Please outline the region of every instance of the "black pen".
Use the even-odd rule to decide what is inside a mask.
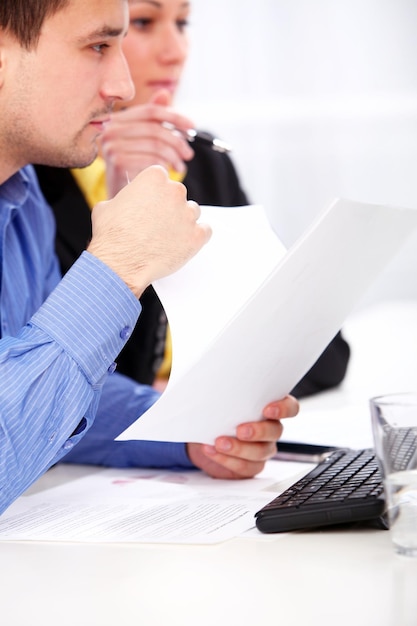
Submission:
[[[338,448],[334,446],[309,444],[296,442],[277,441],[277,451],[272,458],[278,460],[298,462],[302,462],[319,463],[327,456]]]
[[[203,144],[218,152],[225,153],[229,152],[232,150],[231,146],[222,140],[204,131],[200,131],[193,129],[182,130],[167,122],[162,122],[164,127],[181,135],[189,142],[191,143],[195,142]]]
[[[215,151],[226,153],[231,151],[231,146],[222,140],[218,138],[214,137],[209,133],[203,131],[199,131],[194,129],[188,129],[185,133],[187,139],[190,143],[194,142],[201,143],[210,147]]]

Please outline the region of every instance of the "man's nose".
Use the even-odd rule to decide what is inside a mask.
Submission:
[[[116,54],[108,68],[107,74],[101,88],[102,97],[107,100],[114,100],[129,101],[135,96],[135,88],[129,69],[127,62],[122,52],[121,51]]]

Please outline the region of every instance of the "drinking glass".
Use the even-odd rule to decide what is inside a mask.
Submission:
[[[373,434],[376,455],[378,459],[383,479],[389,524],[392,541],[396,552],[408,556],[417,556],[417,392],[389,394],[372,398],[370,402]]]

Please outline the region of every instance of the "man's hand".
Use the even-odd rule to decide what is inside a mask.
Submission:
[[[271,403],[264,408],[262,420],[240,424],[237,428],[235,437],[220,436],[216,440],[214,446],[192,443],[187,444],[187,451],[190,459],[194,465],[214,478],[231,479],[251,478],[263,470],[266,461],[276,453],[276,442],[282,434],[283,428],[280,419],[294,416],[298,413],[299,407],[298,401],[292,396],[288,396],[282,400]]]
[[[201,212],[197,203],[186,199],[186,188],[180,183],[169,180],[166,170],[159,166],[153,166],[146,169],[121,190],[112,200],[102,202],[95,206],[92,212],[92,239],[87,251],[99,258],[121,277],[138,298],[146,287],[155,280],[174,272],[186,263],[210,239],[211,229],[207,224],[196,224]]]
[[[133,106],[113,113],[110,121],[107,125],[101,138],[101,153],[106,163],[106,171],[108,192],[110,197],[114,195],[140,172],[151,165],[159,165],[177,172],[181,175],[185,173],[186,167],[186,162],[194,157],[194,152],[182,134],[171,130],[172,127],[184,131],[194,127],[193,121],[173,110],[170,106],[172,96],[167,90],[161,90],[156,93],[148,104]]]

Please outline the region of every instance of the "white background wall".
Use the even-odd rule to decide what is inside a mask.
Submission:
[[[263,203],[283,241],[288,245],[304,230],[314,216],[336,196],[377,203],[384,203],[417,208],[417,0],[192,0],[193,12],[191,18],[191,54],[177,103],[203,127],[213,131],[233,145],[233,158],[252,202]],[[366,301],[391,297],[417,297],[417,237],[413,237],[367,295]]]

